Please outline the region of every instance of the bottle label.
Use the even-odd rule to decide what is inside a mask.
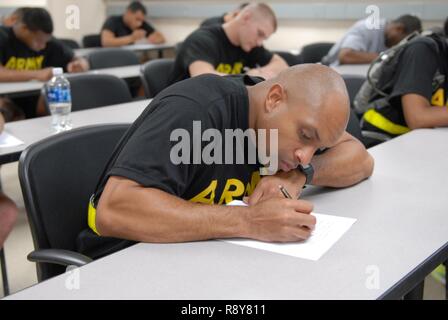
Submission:
[[[52,88],[48,88],[47,91],[47,99],[49,104],[52,103],[70,103],[71,101],[71,96],[70,89]]]

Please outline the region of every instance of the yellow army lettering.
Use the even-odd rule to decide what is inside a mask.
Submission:
[[[217,66],[216,71],[227,74],[239,74],[243,73],[243,63],[239,62],[235,62],[232,68],[232,65],[230,64],[221,63]]]
[[[38,70],[42,69],[43,59],[44,61],[44,57],[43,55],[41,56],[24,58],[10,57],[5,66],[7,69],[16,70]]]
[[[254,190],[260,179],[260,175],[258,171],[254,171],[251,177],[251,181],[245,186],[241,180],[235,178],[227,179],[226,183],[219,201],[218,204],[226,204],[236,199],[240,199],[244,196],[250,196]],[[216,191],[217,186],[218,188],[218,181],[215,179],[202,191],[189,200],[192,202],[208,204],[212,204],[215,203]]]

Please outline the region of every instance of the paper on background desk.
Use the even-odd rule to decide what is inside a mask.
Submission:
[[[13,147],[18,146],[25,143],[12,135],[4,131],[0,135],[0,147],[4,148],[7,147]]]
[[[351,227],[357,219],[316,213],[311,213],[316,217],[317,221],[315,229],[311,237],[304,242],[290,243],[269,243],[260,241],[243,239],[233,240],[222,240],[230,243],[278,253],[315,261],[319,260]],[[235,200],[226,205],[247,205],[239,200]]]

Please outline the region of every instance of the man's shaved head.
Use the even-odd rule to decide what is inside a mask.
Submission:
[[[277,26],[277,22],[275,14],[268,5],[261,3],[251,3],[240,11],[236,17],[227,23],[234,27],[232,32],[236,34],[233,37],[232,43],[237,46],[241,47],[245,52],[249,52],[254,48],[262,46],[264,41],[270,37],[276,30]],[[226,30],[226,24],[224,24],[224,29]]]
[[[349,98],[344,81],[338,73],[326,66],[315,64],[304,64],[291,67],[281,72],[277,77],[258,84],[255,101],[258,105],[256,118],[253,123],[256,129],[278,129],[278,154],[280,167],[285,169],[296,167],[299,163],[304,164],[308,163],[316,150],[320,148],[333,146],[342,136],[347,126],[350,112]]]
[[[250,3],[243,8],[240,13],[245,13],[249,12],[253,15],[255,19],[262,20],[267,20],[271,22],[273,27],[274,32],[276,31],[277,27],[277,20],[274,12],[267,4],[263,3]]]
[[[319,118],[319,122],[326,124],[335,124],[334,130],[336,135],[341,133],[346,128],[349,117],[350,103],[345,83],[341,76],[334,70],[326,66],[315,64],[302,64],[286,69],[277,76],[278,83],[282,84],[292,107],[307,107],[314,111]]]

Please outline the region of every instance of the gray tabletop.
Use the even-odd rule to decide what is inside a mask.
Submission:
[[[126,50],[137,51],[135,52],[142,51],[159,51],[167,49],[173,49],[175,45],[171,44],[157,44],[143,43],[140,43],[136,44],[119,47]],[[95,51],[101,50],[106,48],[100,47],[95,47],[91,48],[86,48],[74,49],[75,56],[86,56],[91,53]]]
[[[423,279],[424,275],[414,276],[420,269],[428,272],[447,257],[448,227],[446,184],[448,173],[446,169],[448,130],[444,129],[414,131],[369,150],[376,160],[375,172],[371,178],[353,187],[344,189],[308,188],[304,191],[304,198],[314,202],[316,212],[356,218],[357,222],[319,261],[311,261],[217,241],[206,241],[176,244],[145,244],[141,243],[94,262],[79,269],[79,289],[67,286],[72,280],[73,275],[64,274],[7,297],[11,299],[251,299],[370,299],[398,297]]]
[[[27,93],[31,92],[40,91],[43,86],[45,82],[33,80],[34,81],[16,82],[4,82],[0,83],[0,95],[5,94],[11,95],[9,94]],[[139,77],[140,73],[140,65],[131,65],[133,66],[128,66],[109,68],[95,70],[91,70],[83,73],[84,74],[107,74],[116,76],[123,79],[130,78]],[[68,77],[75,75],[76,74],[64,74]]]
[[[332,67],[335,70],[342,75],[355,75],[366,76],[370,64],[361,64],[357,65],[356,64],[352,65],[343,65]]]
[[[141,113],[151,100],[146,99],[133,102],[98,108],[74,112],[71,113],[71,117],[74,128],[90,125],[110,123],[132,123]],[[50,116],[12,122],[6,124],[4,130],[25,143],[16,147],[7,147],[9,148],[0,147],[0,164],[17,161],[22,151],[28,146],[51,135],[50,126],[51,120]]]

